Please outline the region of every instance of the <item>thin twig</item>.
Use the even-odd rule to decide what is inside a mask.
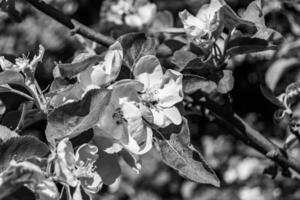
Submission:
[[[58,22],[62,24],[71,30],[73,34],[77,33],[85,37],[102,45],[107,47],[113,43],[114,43],[114,39],[97,32],[88,27],[73,19],[71,19],[60,11],[52,6],[47,4],[41,0],[24,0],[31,4],[33,6],[40,11],[44,13],[54,19]]]
[[[230,133],[242,141],[249,146],[255,149],[270,159],[274,161],[280,165],[284,170],[290,168],[294,170],[300,174],[300,163],[296,160],[282,151],[282,148],[278,147],[277,145],[273,143],[264,136],[259,132],[251,127],[236,114],[230,114],[223,112],[223,108],[217,104],[211,101],[208,101],[200,103],[207,108],[212,112],[213,112],[219,121],[223,123]]]

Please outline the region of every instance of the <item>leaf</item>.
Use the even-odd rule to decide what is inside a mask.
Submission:
[[[229,32],[235,28],[243,27],[243,29],[246,29],[248,33],[249,32],[253,34],[257,31],[257,27],[256,29],[255,24],[249,21],[243,19],[238,16],[228,5],[225,5],[221,7],[219,13],[220,11],[220,17],[221,21],[224,25],[229,31]]]
[[[154,38],[147,37],[144,33],[131,33],[123,35],[119,38],[118,39],[118,40],[121,44],[123,49],[124,59],[125,64],[132,70],[137,61],[143,56],[148,55],[153,55],[157,52],[155,52],[156,48],[156,43]]]
[[[271,89],[264,85],[260,85],[261,93],[262,91],[263,96],[267,99],[272,103],[280,107],[281,108],[285,109],[285,107],[283,103],[277,98],[276,97],[273,93]]]
[[[107,105],[110,98],[111,92],[110,90],[102,89],[92,90],[87,93],[82,100],[66,104],[52,111],[48,116],[48,123],[46,129],[46,136],[49,142],[53,143],[55,139],[61,139],[65,137],[74,137],[82,132],[87,130],[93,127],[99,120],[99,118],[104,109]]]
[[[25,81],[23,76],[19,73],[15,71],[9,70],[5,71],[4,71],[0,73],[0,85],[9,84],[15,84],[23,86],[24,85],[24,81]]]
[[[187,65],[190,61],[198,57],[193,53],[188,51],[182,50],[177,50],[171,58],[171,62],[175,64],[177,66],[177,70],[180,71],[182,71]]]
[[[228,70],[223,70],[223,76],[219,82],[217,88],[218,92],[222,93],[220,94],[225,94],[229,92],[233,89],[234,85],[234,78],[232,74],[232,71]]]
[[[109,185],[113,184],[116,180],[121,174],[121,169],[119,164],[118,155],[116,154],[109,154],[101,150],[99,150],[98,155],[99,153],[99,158],[97,159],[96,164],[97,168],[96,169],[99,174],[101,177],[105,185]]]
[[[190,180],[198,183],[211,184],[217,187],[220,187],[220,182],[214,171],[212,170],[204,159],[202,155],[190,144],[190,134],[187,120],[183,118],[183,123],[181,131],[179,134],[172,134],[169,140],[159,140],[156,142],[156,146],[160,153],[164,162],[169,166],[178,171],[178,173],[184,177],[188,178]]]
[[[299,61],[297,58],[291,57],[293,58],[283,58],[279,59],[272,63],[268,69],[265,74],[265,81],[267,86],[273,91],[274,91],[277,85],[284,74],[286,72],[291,68],[294,67],[298,67]]]
[[[173,38],[175,39],[169,39],[164,41],[164,45],[165,45],[173,52],[174,52],[180,49],[187,44],[183,41],[182,41],[178,38],[179,39]]]
[[[77,57],[76,59],[75,57],[75,62],[73,61],[72,63],[68,64],[57,64],[57,66],[59,70],[61,76],[64,77],[70,78],[74,76],[88,68],[90,66],[94,65],[101,60],[101,57],[97,55],[93,55],[87,54],[84,55],[80,54],[77,56],[81,56],[81,58]]]
[[[39,140],[35,137],[31,136],[22,136],[18,137],[13,137],[4,142],[0,142],[0,174],[7,167],[12,159],[16,160],[17,162],[19,161],[23,161],[32,157],[42,157],[46,156],[49,152],[49,149],[47,145]]]
[[[187,94],[191,94],[199,90],[202,92],[209,94],[210,93],[217,89],[217,87],[216,83],[207,79],[203,77],[191,74],[184,74],[183,83],[183,91]]]
[[[228,54],[233,55],[237,55],[251,53],[268,50],[273,49],[276,47],[274,46],[269,46],[268,42],[265,40],[257,38],[245,37],[239,37],[237,38],[232,40],[228,42],[227,50],[226,50]]]

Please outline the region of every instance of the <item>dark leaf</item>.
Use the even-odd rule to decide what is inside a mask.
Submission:
[[[109,154],[101,150],[97,153],[99,154],[99,158],[97,159],[96,164],[97,168],[96,169],[102,179],[104,184],[106,185],[110,185],[115,182],[117,178],[121,175],[121,169],[119,164],[118,155],[116,154]]]
[[[169,166],[178,171],[179,174],[189,179],[198,183],[211,184],[217,187],[220,187],[220,182],[214,171],[212,170],[204,159],[202,155],[190,144],[190,134],[188,126],[188,123],[186,119],[184,119],[181,132],[178,134],[172,134],[169,140],[158,140],[156,144],[157,149],[160,151],[163,161]]]
[[[228,5],[223,5],[219,11],[221,21],[229,31],[233,30],[234,28],[243,27],[243,28],[248,30],[248,32],[255,33],[257,30],[254,23],[251,22],[243,19],[238,16]]]
[[[177,70],[180,71],[181,71],[186,67],[189,62],[196,58],[197,58],[197,56],[191,52],[183,50],[177,50],[171,58],[171,62],[175,64],[177,66]]]
[[[0,143],[0,172],[2,172],[8,165],[11,160],[14,159],[17,161],[23,161],[32,157],[42,157],[46,156],[49,152],[49,149],[47,145],[39,140],[35,137],[31,136],[22,136],[18,137],[13,137],[9,139],[5,142]]]
[[[143,56],[148,55],[154,55],[155,53],[156,47],[156,43],[154,38],[147,37],[144,33],[129,33],[118,38],[119,43],[120,42],[123,49],[124,59],[124,61],[128,67],[132,70],[137,61]]]
[[[24,83],[24,77],[19,73],[15,71],[9,70],[5,71],[4,71],[0,73],[0,85],[9,84],[13,84],[22,85],[23,87]]]
[[[238,37],[228,42],[227,50],[226,50],[228,54],[233,55],[237,55],[251,53],[273,49],[276,47],[274,46],[269,46],[267,41],[262,39],[257,38],[245,37]]]
[[[191,74],[184,74],[183,83],[183,91],[187,94],[191,94],[199,90],[204,93],[208,94],[212,92],[217,89],[217,87],[216,83],[203,77]]]
[[[111,94],[110,90],[102,89],[97,90],[92,90],[87,93],[82,100],[66,104],[52,111],[48,116],[48,122],[46,130],[46,135],[49,142],[54,142],[55,139],[60,139],[66,137],[74,137],[82,132],[87,130],[93,127],[99,120],[99,118],[104,109],[107,105]]]
[[[169,39],[165,41],[164,40],[164,44],[173,52],[174,52],[180,49],[184,46],[186,45],[186,43],[178,39]]]

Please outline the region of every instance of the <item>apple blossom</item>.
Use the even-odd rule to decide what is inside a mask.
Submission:
[[[172,123],[178,125],[182,122],[182,117],[178,109],[174,105],[179,102],[183,101],[182,80],[182,74],[174,70],[168,69],[164,74],[158,59],[155,56],[149,55],[142,57],[137,63],[134,69],[133,73],[136,80],[143,84],[143,89],[140,93],[141,104],[144,114],[150,111],[152,115],[152,119],[154,124],[160,127],[166,127]]]
[[[57,146],[55,154],[54,167],[55,174],[60,181],[73,187],[80,185],[87,194],[96,193],[101,188],[102,184],[102,180],[98,173],[96,172],[96,168],[94,164],[98,158],[98,149],[96,146],[89,144],[84,144],[79,147],[74,155],[74,150],[72,145],[68,138],[65,138],[59,142]]]
[[[139,99],[137,91],[142,90],[142,84],[136,81],[132,80],[123,80],[119,82],[112,86],[112,93],[110,102],[100,117],[100,119],[94,129],[94,135],[95,141],[98,145],[103,146],[105,141],[106,145],[109,143],[112,144],[104,150],[108,153],[113,153],[121,151],[124,148],[130,152],[137,154],[143,154],[149,151],[152,147],[152,129],[145,125],[142,116],[142,114],[139,108]]]

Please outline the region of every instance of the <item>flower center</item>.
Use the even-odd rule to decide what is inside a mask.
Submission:
[[[158,91],[154,89],[147,89],[146,92],[141,95],[142,98],[145,103],[148,104],[154,105],[158,103],[159,102],[159,98],[157,98],[157,95]]]
[[[113,114],[112,117],[117,125],[119,125],[123,123],[125,121],[123,113],[121,109],[122,108],[117,108]]]
[[[94,161],[93,163],[91,159],[88,159],[86,163],[85,163],[82,161],[80,161],[79,165],[76,166],[75,174],[77,178],[90,178],[94,176],[93,174],[95,170],[96,167],[94,165]]]

